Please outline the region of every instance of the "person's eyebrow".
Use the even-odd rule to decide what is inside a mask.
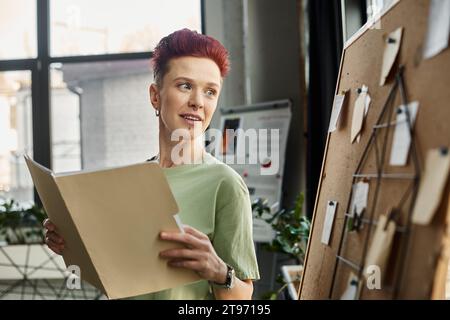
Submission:
[[[175,82],[181,80],[192,82],[196,82],[194,80],[188,77],[182,76],[180,77],[178,77],[173,80]],[[220,85],[214,82],[208,82],[206,85],[210,87],[215,87],[220,88]]]

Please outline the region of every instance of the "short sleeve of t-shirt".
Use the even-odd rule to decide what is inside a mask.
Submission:
[[[224,261],[235,269],[236,275],[239,279],[250,279],[257,280],[260,278],[252,235],[253,229],[251,203],[247,188],[239,175],[233,171],[228,173],[222,181],[218,191],[214,233],[212,240],[213,245],[217,253]]]

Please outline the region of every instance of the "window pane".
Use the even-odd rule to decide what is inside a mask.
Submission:
[[[62,72],[54,69],[51,70],[51,81],[52,85],[51,96],[51,104],[52,108],[51,117],[52,153],[52,170],[55,172],[73,171],[81,169],[80,118],[80,98],[78,93],[75,89],[67,86],[63,81],[62,76]]]
[[[380,14],[383,9],[391,5],[392,1],[393,0],[366,0],[367,6],[367,13],[368,19],[372,18],[378,14]]]
[[[79,55],[151,51],[160,39],[162,37],[178,29],[185,28],[201,31],[201,11],[200,0],[133,0],[121,1],[99,0],[94,1],[88,0],[52,0],[50,8],[51,14],[51,55],[56,56]]]
[[[52,80],[52,123],[53,165],[55,172],[102,168],[141,162],[158,153],[158,121],[149,100],[148,88],[153,79],[148,60],[127,61],[62,64],[53,64],[51,76]]]
[[[36,14],[36,0],[0,0],[0,37],[1,41],[0,48],[0,60],[12,59],[33,58],[37,56]]]
[[[33,200],[33,185],[23,155],[26,154],[32,156],[32,110],[31,87],[31,72],[27,71],[17,71],[15,72],[0,72],[0,178],[0,199],[2,200],[11,198],[17,201],[31,203]]]

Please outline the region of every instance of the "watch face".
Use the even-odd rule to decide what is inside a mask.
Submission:
[[[234,284],[235,271],[232,267],[228,266],[227,282],[227,286],[228,288],[232,288]]]

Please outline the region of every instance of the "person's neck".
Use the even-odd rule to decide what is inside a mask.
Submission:
[[[201,143],[201,139],[190,139],[186,141],[178,142],[180,141],[172,141],[170,135],[163,131],[165,130],[160,130],[159,135],[159,165],[163,168],[167,168],[174,167],[179,165],[188,164],[197,164],[202,163],[205,151],[203,144]],[[177,147],[174,156],[179,157],[179,159],[173,159],[172,155],[173,149]]]

